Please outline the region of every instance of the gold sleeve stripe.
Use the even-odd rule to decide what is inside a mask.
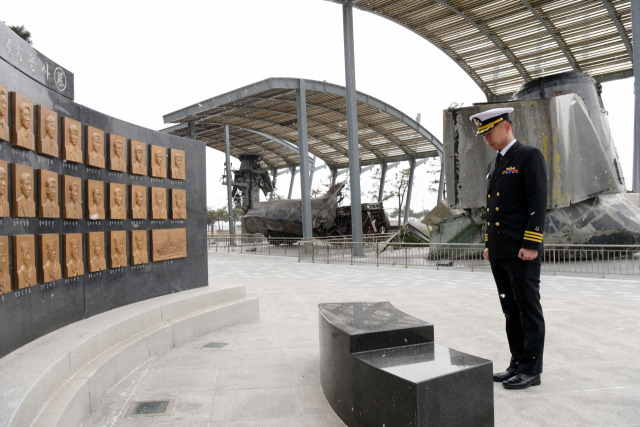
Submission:
[[[485,242],[488,241],[488,234],[485,234]]]
[[[479,127],[478,126],[478,131],[483,131],[483,130],[491,127],[503,120],[503,118],[500,118],[492,122]]]
[[[543,235],[542,233],[533,232],[531,231],[525,231],[524,234],[524,236],[527,236],[533,238],[538,238],[542,239]]]
[[[542,238],[536,238],[529,236],[525,235],[523,239],[524,240],[532,241],[540,243],[542,243]]]

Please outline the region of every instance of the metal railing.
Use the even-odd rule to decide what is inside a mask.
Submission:
[[[297,257],[298,261],[330,264],[335,263],[381,265],[391,265],[405,267],[420,267],[440,269],[454,269],[489,270],[489,263],[483,259],[482,252],[485,247],[481,244],[424,244],[393,242],[387,242],[389,235],[366,235],[361,243],[363,251],[362,256],[353,256],[353,242],[349,235],[336,238],[315,238],[311,241],[302,241],[297,238],[266,238],[261,235],[240,235],[232,237],[228,236],[208,236],[209,249],[215,251],[265,254]],[[605,276],[609,275],[640,276],[640,245],[545,245],[542,271],[549,274],[580,274]]]

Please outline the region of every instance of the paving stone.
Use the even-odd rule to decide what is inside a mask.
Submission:
[[[85,426],[180,425],[234,427],[272,426],[285,427],[322,427],[345,426],[328,405],[319,385],[319,362],[317,304],[326,302],[389,301],[401,310],[434,325],[436,342],[466,353],[492,360],[496,371],[505,368],[509,360],[503,319],[492,276],[487,268],[476,271],[362,265],[316,264],[298,261],[295,257],[229,254],[209,251],[209,286],[221,289],[236,286],[246,286],[248,296],[260,298],[261,319],[220,330],[162,354],[114,387],[85,422]],[[640,417],[640,369],[637,365],[637,356],[640,352],[640,279],[632,278],[621,279],[543,275],[541,282],[542,304],[547,323],[545,362],[542,385],[525,390],[506,390],[498,383],[494,384],[495,426],[616,425],[636,425]],[[124,417],[122,411],[126,403],[143,399],[177,398],[174,410],[180,412],[175,418],[158,417],[138,421]],[[202,349],[208,342],[223,342],[228,344],[220,349]],[[179,402],[181,394],[189,398]]]

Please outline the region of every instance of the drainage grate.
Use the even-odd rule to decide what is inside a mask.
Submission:
[[[165,413],[168,405],[170,401],[152,401],[148,402],[139,402],[134,408],[132,414],[135,415],[157,414],[161,414]]]
[[[207,344],[202,347],[211,348],[222,348],[228,344],[229,343],[223,343],[211,342]]]
[[[163,400],[159,401],[155,401],[133,402],[128,412],[128,417],[152,416],[167,415],[171,415],[174,403],[174,400]]]

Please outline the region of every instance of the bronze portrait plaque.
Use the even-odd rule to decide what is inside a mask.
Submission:
[[[13,164],[13,171],[14,194],[13,207],[13,212],[15,217],[35,217],[34,184],[34,179],[33,168],[20,164]]]
[[[166,178],[167,175],[166,170],[166,151],[165,147],[155,145],[151,145],[151,177]]]
[[[35,242],[34,235],[18,235],[13,236],[14,250],[13,257],[14,261],[15,281],[15,289],[21,289],[35,285],[37,282],[37,274],[35,264]]]
[[[62,117],[63,141],[63,154],[62,159],[68,161],[78,163],[83,163],[81,130],[81,123],[68,117]]]
[[[126,172],[126,142],[124,137],[114,134],[108,134],[109,144],[109,169],[115,171]]]
[[[4,84],[0,83],[0,141],[10,141],[9,111],[9,93],[7,88]]]
[[[8,236],[0,236],[0,294],[7,293],[11,291],[11,279],[10,275],[9,254],[9,240]]]
[[[167,219],[166,198],[166,189],[158,187],[151,187],[151,202],[152,206],[151,219]]]
[[[124,267],[128,265],[127,261],[126,252],[126,231],[122,230],[122,231],[109,231],[110,249],[110,268],[115,268]]]
[[[60,262],[59,239],[59,234],[45,234],[39,236],[40,248],[41,272],[41,278],[42,282],[49,282],[61,279],[62,277],[62,270]]]
[[[87,182],[87,196],[86,196],[88,208],[88,219],[93,220],[105,219],[104,194],[104,183],[100,181],[88,179]]]
[[[87,165],[99,168],[105,168],[104,143],[104,132],[101,130],[88,125],[86,128],[87,154],[86,163]]]
[[[83,219],[82,204],[82,182],[81,178],[67,175],[63,175],[64,203],[64,219]]]
[[[35,150],[35,141],[34,128],[33,124],[35,115],[33,106],[33,102],[29,99],[16,92],[13,92],[14,119],[13,122],[14,135],[13,145],[30,150]]]
[[[186,202],[186,190],[182,189],[171,189],[172,199],[172,219],[187,219]]]
[[[60,218],[60,210],[58,192],[59,194],[59,179],[57,173],[50,171],[41,169],[39,172],[39,216],[45,218]]]
[[[125,184],[113,183],[109,183],[110,205],[110,219],[126,219],[126,188]]]
[[[0,217],[5,217],[10,215],[8,196],[9,191],[8,172],[9,171],[7,162],[3,160],[0,160]]]
[[[67,278],[79,276],[84,274],[83,250],[82,233],[73,233],[71,234],[65,234],[64,237],[65,255],[64,259],[65,263],[64,270],[64,277]]]
[[[171,179],[179,179],[183,180],[186,179],[185,166],[185,151],[176,149],[170,149],[171,175]]]
[[[132,174],[143,175],[147,175],[146,145],[146,143],[139,141],[131,140],[130,145],[131,171]]]
[[[99,271],[106,270],[106,264],[104,248],[104,232],[89,232],[87,235],[87,250],[89,263],[88,266],[88,271],[92,273]]]
[[[171,259],[184,258],[187,256],[187,247],[186,228],[179,228],[175,229],[151,229],[152,253],[152,261],[154,262]]]
[[[131,232],[132,251],[131,256],[131,264],[134,265],[144,264],[148,263],[148,253],[147,238],[147,234],[146,230],[135,230]]]
[[[38,141],[38,153],[53,157],[59,157],[59,147],[58,143],[59,139],[58,124],[58,117],[57,113],[41,105],[38,108],[38,132],[39,136]]]
[[[147,206],[147,190],[145,186],[133,185],[131,187],[131,203],[132,219],[148,219]]]

